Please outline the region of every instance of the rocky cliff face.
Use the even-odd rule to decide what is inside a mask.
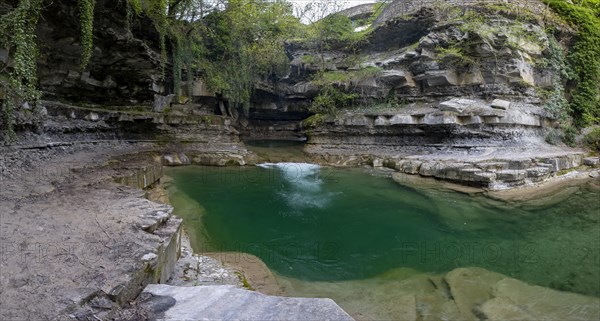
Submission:
[[[290,74],[285,78],[256,85],[248,118],[240,118],[198,80],[191,85],[192,100],[204,104],[175,105],[167,94],[156,32],[150,21],[134,20],[130,31],[126,27],[125,9],[120,1],[102,0],[97,2],[94,26],[94,51],[88,69],[80,71],[81,50],[77,9],[64,1],[55,1],[45,11],[37,34],[43,44],[38,75],[45,100],[74,102],[84,108],[49,103],[42,114],[48,119],[42,127],[50,136],[64,140],[115,138],[172,140],[237,143],[239,133],[246,138],[308,138],[307,151],[315,155],[362,155],[403,157],[438,154],[442,148],[446,154],[492,155],[486,148],[540,149],[553,153],[558,151],[544,143],[545,134],[554,126],[553,114],[544,108],[544,99],[559,90],[560,72],[552,61],[558,59],[552,43],[571,34],[567,28],[556,25],[554,34],[545,33],[546,24],[554,24],[553,15],[537,0],[511,2],[510,6],[494,1],[484,3],[464,0],[445,3],[402,0],[392,2],[373,20],[372,27],[362,40],[351,44],[331,43],[324,49],[304,42],[290,42],[287,46],[290,62]],[[315,115],[309,110],[314,98],[323,93],[324,87],[357,94],[350,107],[329,115]],[[342,12],[358,24],[377,9],[373,6],[362,6]],[[21,106],[17,113],[27,115],[27,106]]]
[[[287,129],[307,134],[306,151],[320,161],[340,165],[371,164],[375,166],[386,166],[408,174],[419,174],[483,187],[503,187],[523,184],[528,181],[538,181],[552,174],[582,164],[582,155],[546,144],[545,136],[556,127],[555,112],[548,107],[547,96],[554,94],[562,95],[561,71],[554,62],[562,60],[558,41],[571,35],[571,31],[560,23],[540,1],[516,1],[506,5],[497,1],[479,2],[464,0],[447,2],[398,0],[388,5],[373,22],[365,39],[350,46],[332,43],[324,50],[302,42],[290,43],[288,49],[291,59],[291,73],[274,86],[264,85],[256,91],[261,100],[251,111],[250,128],[281,133],[276,126],[283,119],[288,120]],[[297,113],[307,108],[327,87],[356,95],[349,107],[340,108],[334,113],[314,115],[300,123],[288,122],[296,119],[286,116],[291,109]],[[361,7],[344,13],[351,18],[367,11],[374,8]],[[504,161],[502,168],[492,168],[480,162],[494,160]],[[551,23],[555,31],[551,34],[544,31]]]
[[[68,1],[58,0],[47,4],[43,9],[37,31],[39,51],[37,75],[43,99],[36,105],[25,103],[15,109],[14,126],[21,144],[38,146],[59,142],[67,144],[82,142],[112,140],[155,141],[180,151],[187,148],[210,151],[236,149],[239,143],[239,133],[233,126],[233,120],[226,115],[215,115],[216,98],[208,96],[205,88],[194,88],[195,95],[204,97],[204,104],[177,104],[169,93],[172,87],[170,64],[168,59],[163,60],[160,53],[159,36],[153,23],[144,16],[134,17],[128,25],[124,1],[97,0],[94,13],[93,50],[90,62],[85,69],[81,69],[82,53],[79,8]],[[0,53],[7,53],[1,62],[11,64],[8,52],[0,49]],[[177,142],[185,142],[185,148]],[[13,9],[6,6],[7,13]],[[32,135],[32,130],[40,135]]]
[[[485,5],[462,1],[443,5],[437,2],[417,2],[401,0],[391,3],[373,22],[373,30],[353,52],[340,48],[323,52],[326,61],[321,65],[314,48],[290,45],[289,49],[293,57],[291,75],[284,82],[292,85],[285,91],[288,96],[301,94],[309,98],[315,93],[302,84],[309,81],[317,71],[340,72],[338,85],[357,92],[364,98],[380,99],[387,98],[392,90],[397,98],[406,98],[410,100],[435,101],[447,96],[477,96],[487,98],[494,96],[508,97],[534,103],[540,103],[535,87],[549,88],[552,70],[541,62],[549,57],[549,41],[544,29],[545,25],[544,16],[552,14],[540,8],[541,3],[536,1],[517,2],[505,7],[493,1]],[[341,75],[366,68],[373,67],[380,69],[378,73],[348,80]]]
[[[529,139],[543,141],[544,129],[552,125],[552,116],[543,107],[543,94],[555,90],[554,75],[558,72],[548,62],[552,57],[550,36],[544,30],[545,22],[553,16],[537,1],[512,2],[510,7],[494,2],[484,5],[464,1],[448,4],[408,1],[394,1],[374,20],[372,32],[351,51],[330,45],[330,50],[318,52],[313,48],[297,43],[290,44],[288,48],[292,58],[290,75],[275,87],[260,88],[258,92],[261,97],[274,96],[283,103],[271,104],[271,109],[283,111],[306,108],[324,86],[331,86],[360,95],[353,104],[362,108],[348,108],[346,116],[329,117],[324,126],[312,126],[309,142],[320,143],[327,135],[348,137],[354,134],[369,137],[394,136],[398,146],[405,146],[408,139],[413,144],[461,144],[460,139],[464,138],[463,145],[514,143],[526,135]],[[265,102],[254,106],[255,113],[265,110]],[[568,31],[557,26],[558,33]],[[363,135],[365,127],[369,134]],[[364,127],[357,131],[351,128]]]
[[[127,30],[126,15],[123,1],[105,0],[96,1],[94,24],[94,46],[91,60],[86,70],[81,70],[81,54],[79,8],[69,1],[52,1],[44,11],[38,31],[39,43],[43,44],[40,49],[41,55],[38,66],[38,76],[41,89],[47,99],[67,100],[73,102],[121,105],[130,105],[153,101],[155,94],[164,94],[165,85],[158,41],[159,37],[152,23],[141,18],[137,18],[132,21],[131,30]]]

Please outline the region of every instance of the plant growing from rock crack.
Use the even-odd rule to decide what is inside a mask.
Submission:
[[[571,78],[569,74],[564,53],[562,48],[553,35],[548,35],[549,43],[549,57],[544,62],[545,67],[550,68],[551,72],[551,90],[547,92],[541,92],[544,100],[544,108],[555,118],[561,123],[567,123],[569,116],[569,105],[564,93],[563,78],[565,82]]]
[[[359,95],[355,93],[346,93],[332,85],[329,85],[322,88],[317,97],[313,101],[310,107],[309,106],[309,111],[318,114],[334,114],[337,110],[346,108],[350,106],[353,102]]]
[[[589,133],[585,135],[582,141],[584,145],[585,145],[589,148],[594,150],[600,152],[600,127],[594,127]]]
[[[236,271],[235,273],[238,277],[240,281],[242,284],[243,288],[248,289],[246,290],[254,291],[254,289],[250,283],[248,281],[246,277],[242,272]]]
[[[91,58],[93,49],[93,26],[94,16],[95,0],[79,0],[79,6],[81,29],[81,43],[82,47],[81,68],[82,70],[86,68]]]
[[[578,126],[584,126],[600,122],[600,6],[597,0],[588,1],[578,0],[572,3],[562,0],[542,0],[561,17],[569,23],[577,28],[577,38],[567,58],[570,67],[573,72],[575,87],[570,93],[570,104],[573,116]]]

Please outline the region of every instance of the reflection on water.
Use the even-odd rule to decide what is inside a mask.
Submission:
[[[305,141],[299,140],[251,140],[245,142],[247,149],[253,152],[261,158],[265,162],[275,162],[294,161],[299,162],[306,161],[307,157],[303,152]]]
[[[444,273],[458,267],[476,266],[508,275],[531,283],[600,297],[600,207],[597,190],[581,187],[551,206],[533,203],[509,204],[478,196],[471,196],[446,191],[413,189],[401,186],[386,178],[375,177],[360,169],[337,169],[302,163],[267,163],[257,167],[229,168],[188,167],[169,170],[177,189],[172,195],[172,201],[193,236],[193,245],[196,251],[238,251],[251,253],[259,257],[275,272],[291,294],[307,296],[334,296],[328,288],[338,289],[336,296],[343,301],[362,300],[355,292],[366,286],[371,296],[366,302],[389,291],[391,282],[398,282],[411,275]],[[181,212],[182,205],[190,202],[203,205]]]

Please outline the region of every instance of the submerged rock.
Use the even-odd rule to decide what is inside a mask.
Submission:
[[[468,320],[476,320],[477,316],[473,312],[473,307],[477,306],[492,298],[491,293],[491,286],[505,277],[503,275],[478,268],[459,268],[448,273],[444,278],[453,299],[455,301],[459,311]]]
[[[526,319],[543,320],[597,320],[600,316],[600,299],[581,295],[573,293],[563,292],[543,287],[530,285],[524,282],[511,278],[505,278],[494,284],[491,295],[503,301],[491,302],[488,306],[483,308],[482,311],[491,320],[507,320],[507,317],[512,315],[513,320],[516,319],[522,320]],[[511,304],[497,306],[497,302],[504,303],[511,302]],[[490,309],[496,304],[496,309]]]
[[[530,285],[522,281],[480,268],[459,268],[448,273],[444,278],[447,283],[453,299],[458,306],[465,319],[474,320],[480,319],[491,320],[597,320],[600,316],[600,299],[573,293],[563,292],[543,287]]]

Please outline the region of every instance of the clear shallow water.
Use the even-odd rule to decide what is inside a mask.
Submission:
[[[237,251],[251,253],[261,258],[295,294],[317,296],[343,296],[339,291],[348,293],[365,286],[387,292],[390,281],[421,273],[444,273],[458,267],[481,267],[520,279],[530,283],[600,297],[600,208],[597,185],[590,185],[565,191],[561,197],[530,204],[510,204],[452,192],[432,190],[417,190],[401,186],[390,179],[375,176],[365,170],[324,168],[312,164],[278,163],[251,167],[229,168],[190,167],[170,169],[167,174],[174,178],[175,188],[171,195],[177,214],[183,217],[196,251]],[[363,300],[359,298],[344,296],[345,300]]]

